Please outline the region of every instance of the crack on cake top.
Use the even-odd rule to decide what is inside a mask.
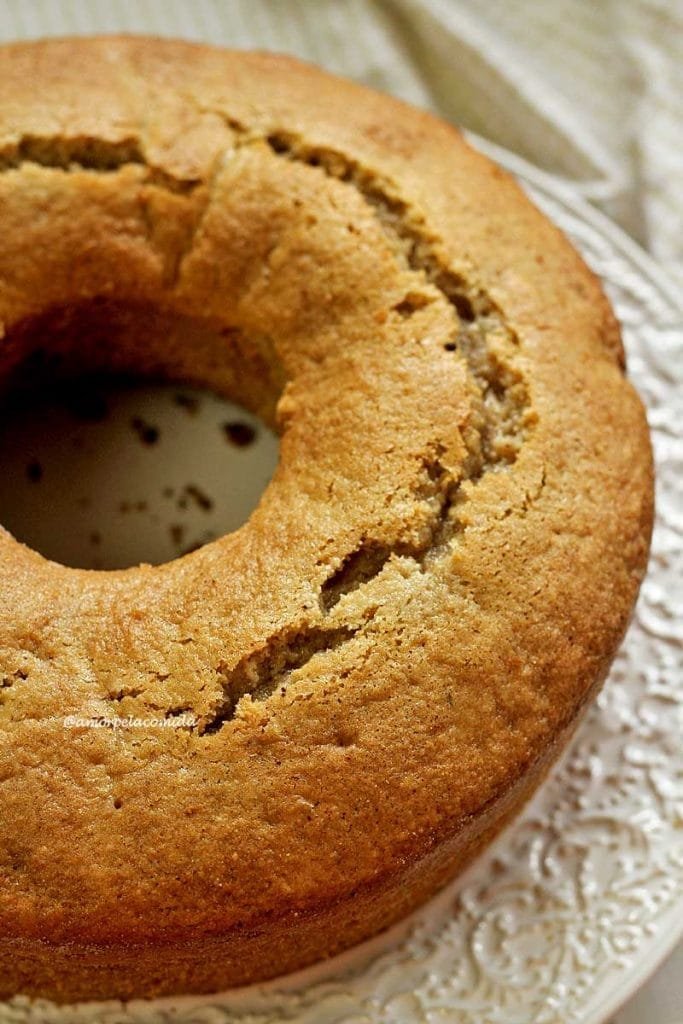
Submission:
[[[179,177],[156,165],[149,162],[145,155],[139,138],[133,134],[119,140],[108,140],[92,135],[71,136],[24,134],[14,141],[6,144],[0,148],[0,173],[18,169],[27,164],[60,171],[90,171],[98,173],[113,173],[133,164],[146,169],[148,183],[181,195],[189,194],[202,183],[201,179]]]

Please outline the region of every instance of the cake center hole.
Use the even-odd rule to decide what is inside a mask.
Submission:
[[[44,352],[37,361],[35,348],[19,372],[20,386],[10,385],[0,400],[0,523],[16,538],[48,558],[74,568],[119,569],[145,563],[160,565],[240,527],[254,510],[274,471],[278,457],[278,438],[257,414],[207,388],[146,379],[165,367],[153,364],[142,379],[109,367],[78,374],[53,367],[52,357],[46,374]]]
[[[7,401],[0,409],[0,521],[16,538],[51,559],[74,568],[115,569],[143,563],[164,563],[242,525],[255,507],[277,463],[277,438],[253,415],[234,403],[202,390],[163,384],[135,384],[123,381],[80,378],[47,394],[45,390],[22,396],[22,406]]]

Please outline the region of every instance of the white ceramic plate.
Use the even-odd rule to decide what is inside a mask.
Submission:
[[[2,1022],[59,1022],[215,1024],[266,1024],[282,1020],[305,1024],[597,1024],[614,1012],[655,968],[683,933],[683,689],[680,626],[683,598],[681,547],[683,532],[683,408],[683,319],[674,288],[644,254],[609,222],[522,161],[478,139],[477,144],[518,176],[538,204],[571,238],[603,280],[623,324],[631,376],[648,405],[658,467],[658,515],[650,569],[629,634],[605,688],[563,760],[521,816],[468,873],[400,927],[331,962],[271,984],[213,997],[60,1008],[20,999],[0,1008]],[[244,415],[206,398],[189,434],[180,421],[187,413],[167,391],[157,389],[125,399],[115,416],[107,473],[116,477],[89,507],[78,504],[80,529],[69,542],[71,558],[124,560],[142,538],[148,557],[171,558],[179,515],[189,539],[230,528],[254,503],[273,466],[275,448],[265,435],[247,451],[231,451],[219,437],[224,422]],[[141,453],[131,441],[131,421],[136,415],[160,427],[160,441]],[[110,497],[119,485],[136,523],[133,533],[119,521]],[[211,510],[193,499],[183,508],[177,504],[190,481],[216,500]],[[92,520],[110,525],[92,552]],[[59,531],[60,507],[60,488],[53,488],[54,529]],[[41,487],[49,485],[50,457],[47,451]],[[17,502],[28,501],[24,488],[17,488]]]

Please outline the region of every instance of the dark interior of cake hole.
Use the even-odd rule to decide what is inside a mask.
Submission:
[[[275,405],[284,383],[281,370],[267,339],[244,335],[234,327],[140,305],[98,300],[77,307],[55,309],[10,331],[2,342],[2,393],[0,397],[0,523],[19,540],[53,560],[72,567],[107,570],[168,561],[239,527],[249,516],[275,470],[279,447],[273,427]]]

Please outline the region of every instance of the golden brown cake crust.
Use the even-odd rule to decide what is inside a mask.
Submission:
[[[243,528],[168,565],[93,573],[58,566],[0,532],[0,995],[23,991],[62,999],[202,991],[265,977],[336,951],[394,921],[456,872],[518,806],[556,755],[606,671],[625,629],[646,562],[652,511],[652,469],[644,410],[624,376],[618,328],[598,283],[560,233],[540,215],[506,174],[469,148],[451,127],[420,111],[287,58],[150,39],[109,38],[0,47],[0,371],[8,378],[47,332],[63,360],[199,381],[237,398],[279,427],[282,443],[279,470]],[[194,729],[66,729],[65,716],[175,716],[183,711],[198,716]]]

